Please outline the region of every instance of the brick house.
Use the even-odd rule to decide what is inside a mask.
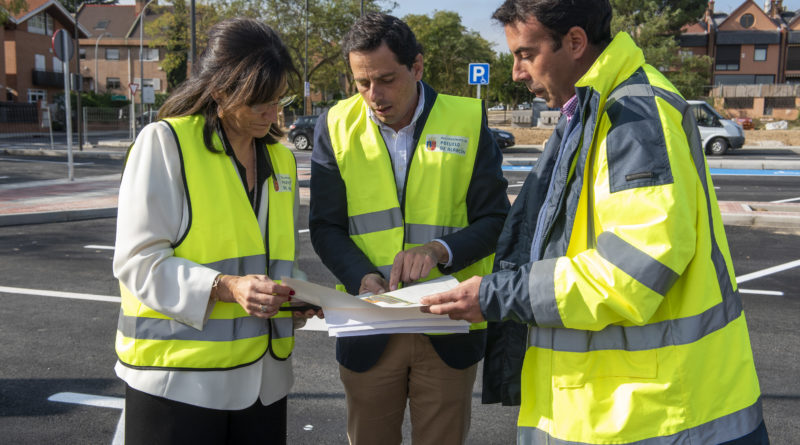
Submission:
[[[76,25],[72,16],[57,0],[27,0],[27,9],[16,14],[9,15],[8,21],[0,29],[0,36],[3,42],[2,55],[3,67],[0,79],[3,89],[0,93],[0,101],[24,103],[35,103],[41,100],[51,104],[57,94],[63,94],[64,86],[62,62],[56,58],[52,48],[52,36],[55,31],[65,29],[73,37]],[[77,25],[79,38],[87,37],[89,33],[84,27]],[[74,66],[74,58],[69,67]],[[69,70],[74,73],[74,68]]]
[[[781,87],[782,84],[800,84],[800,11],[786,11],[781,0],[765,0],[763,9],[753,0],[745,0],[730,14],[714,12],[715,1],[711,0],[703,18],[699,22],[684,26],[679,41],[681,51],[688,54],[707,55],[713,58],[711,95],[717,108],[724,108],[731,116],[739,117],[797,119],[800,100],[794,93],[797,89],[791,86]]]
[[[158,17],[149,6],[144,10],[144,29],[140,39],[140,14],[147,2],[138,0],[132,5],[82,5],[78,11],[78,20],[81,25],[90,31],[91,35],[80,40],[80,62],[84,85],[84,90],[131,97],[129,83],[135,83],[142,87],[153,87],[155,93],[165,93],[167,89],[166,74],[159,65],[164,55],[164,48],[149,48],[150,38],[146,33],[147,25]],[[136,103],[140,100],[137,92]],[[140,58],[140,44],[142,49]],[[144,75],[140,74],[143,68]]]

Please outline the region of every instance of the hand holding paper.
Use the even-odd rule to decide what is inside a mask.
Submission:
[[[436,314],[447,315],[454,320],[464,320],[474,323],[485,321],[480,308],[479,294],[482,277],[476,276],[466,280],[451,290],[421,298],[420,302],[423,307],[421,307],[422,312]]]

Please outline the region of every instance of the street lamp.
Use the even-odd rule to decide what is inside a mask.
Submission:
[[[140,50],[139,54],[140,68],[140,83],[139,87],[140,95],[140,108],[144,111],[143,102],[143,95],[142,91],[143,77],[143,21],[146,9],[154,0],[149,0],[143,7],[139,14],[140,42]],[[134,118],[134,133],[136,129],[136,122]],[[135,96],[133,101],[135,104]],[[135,111],[135,105],[134,107],[134,113]]]
[[[109,37],[112,35],[109,33],[100,34],[96,40],[95,47],[94,58],[95,56],[95,67],[94,74],[95,78],[94,87],[94,93],[97,94],[98,92],[98,84],[100,80],[98,70],[98,58],[99,60],[98,52],[98,48],[99,42],[102,37]]]

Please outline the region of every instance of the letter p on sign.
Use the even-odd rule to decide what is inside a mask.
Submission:
[[[469,74],[468,83],[471,85],[489,85],[489,71],[490,71],[488,63],[469,63]]]

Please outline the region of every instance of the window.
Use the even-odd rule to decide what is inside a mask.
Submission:
[[[774,75],[755,75],[754,79],[754,83],[757,84],[773,84],[774,82]]]
[[[35,103],[40,100],[46,101],[46,91],[39,89],[28,89],[28,103]]]
[[[752,109],[754,102],[754,97],[725,97],[724,100],[724,108],[731,109]]]
[[[109,20],[101,20],[99,21],[98,21],[94,28],[94,29],[99,30],[103,30],[107,29],[109,22]]]
[[[718,71],[739,71],[739,61],[741,49],[739,45],[721,45],[717,47],[717,51],[715,69]]]
[[[800,46],[789,46],[787,53],[787,65],[786,70],[800,70]]]
[[[796,107],[794,97],[788,96],[790,97],[765,97],[764,108],[783,109],[792,109]]]
[[[35,34],[52,35],[54,30],[53,22],[53,18],[44,12],[35,15],[28,20],[28,32],[35,33]]]
[[[44,55],[36,54],[35,53],[34,65],[34,69],[37,71],[46,71],[46,59]]]
[[[121,85],[120,78],[110,77],[108,77],[106,81],[106,89],[109,90],[120,89]]]
[[[747,14],[742,15],[739,20],[740,25],[744,28],[750,28],[754,23],[754,16],[751,14],[747,13]]]
[[[766,45],[755,45],[754,54],[754,61],[766,61],[767,57],[767,52],[768,46]]]
[[[56,57],[52,57],[53,67],[53,72],[60,73],[64,72],[63,71],[63,65],[61,60]]]
[[[79,49],[79,58],[82,60],[86,59],[86,49]]]
[[[142,53],[144,62],[145,61],[158,61],[159,59],[159,49],[157,48],[144,48]]]
[[[119,49],[117,48],[106,48],[105,51],[105,59],[108,60],[119,60]]]
[[[721,126],[719,121],[715,114],[710,111],[705,105],[690,105],[693,110],[695,119],[698,125],[701,126],[708,127]]]

